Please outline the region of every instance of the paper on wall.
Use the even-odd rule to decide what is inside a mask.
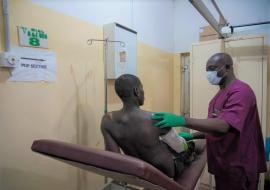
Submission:
[[[19,63],[11,72],[11,77],[7,80],[10,81],[55,81],[56,79],[56,55],[54,52],[48,51],[42,51],[31,48],[31,49],[27,48],[27,50],[24,48],[14,48],[13,47],[12,52],[18,53],[20,58]]]

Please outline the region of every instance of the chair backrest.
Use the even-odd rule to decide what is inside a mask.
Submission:
[[[93,148],[87,147],[87,146],[68,143],[54,140],[48,140],[44,139],[42,140],[37,140],[33,142],[32,149],[35,152],[41,153],[57,159],[74,166],[106,176],[120,181],[124,181],[131,184],[139,185],[146,188],[151,189],[155,189],[159,190],[163,189],[174,190],[182,190],[186,189],[185,187],[171,179],[160,171],[151,165],[139,159],[125,155]]]

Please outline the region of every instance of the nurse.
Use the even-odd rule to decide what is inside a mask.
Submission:
[[[171,113],[160,112],[153,115],[151,119],[160,120],[155,125],[160,128],[181,126],[203,132],[207,141],[208,171],[215,176],[216,190],[242,190],[246,189],[251,190],[256,190],[258,185],[259,178],[259,174],[266,171],[266,164],[263,140],[259,117],[257,107],[255,94],[249,85],[237,79],[234,74],[232,57],[225,53],[216,53],[207,62],[206,68],[208,81],[213,85],[219,85],[220,90],[209,103],[208,112],[208,119],[185,118],[184,116],[175,115]],[[182,136],[190,140],[194,136],[189,133],[182,133]]]

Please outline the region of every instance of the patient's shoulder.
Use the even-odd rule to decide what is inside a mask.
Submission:
[[[109,113],[105,113],[103,117],[105,119],[113,120],[112,119],[112,112],[107,112]]]
[[[142,110],[143,112],[143,114],[145,118],[145,120],[149,120],[149,123],[152,128],[158,131],[159,131],[160,135],[164,135],[168,133],[169,132],[171,128],[159,128],[154,126],[155,122],[156,123],[160,121],[154,120],[152,119],[152,115],[155,113],[153,112]]]
[[[112,124],[116,124],[118,119],[121,118],[122,114],[118,111],[114,111],[106,113],[103,115],[102,122],[100,123],[107,125],[108,123],[111,127]]]
[[[107,120],[111,120],[112,118],[112,113],[110,112],[106,113],[105,113],[102,118],[102,122]]]
[[[105,113],[102,118],[101,123],[101,128],[107,128],[110,123],[111,123],[113,119],[112,118],[112,112],[107,112],[109,113]]]
[[[145,110],[141,110],[140,115],[143,119],[145,119],[149,120],[150,119],[151,121],[152,112],[147,111]]]

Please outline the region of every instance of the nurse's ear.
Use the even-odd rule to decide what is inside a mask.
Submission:
[[[227,64],[226,66],[225,64],[225,68],[227,72],[231,71],[232,69],[232,65]]]

